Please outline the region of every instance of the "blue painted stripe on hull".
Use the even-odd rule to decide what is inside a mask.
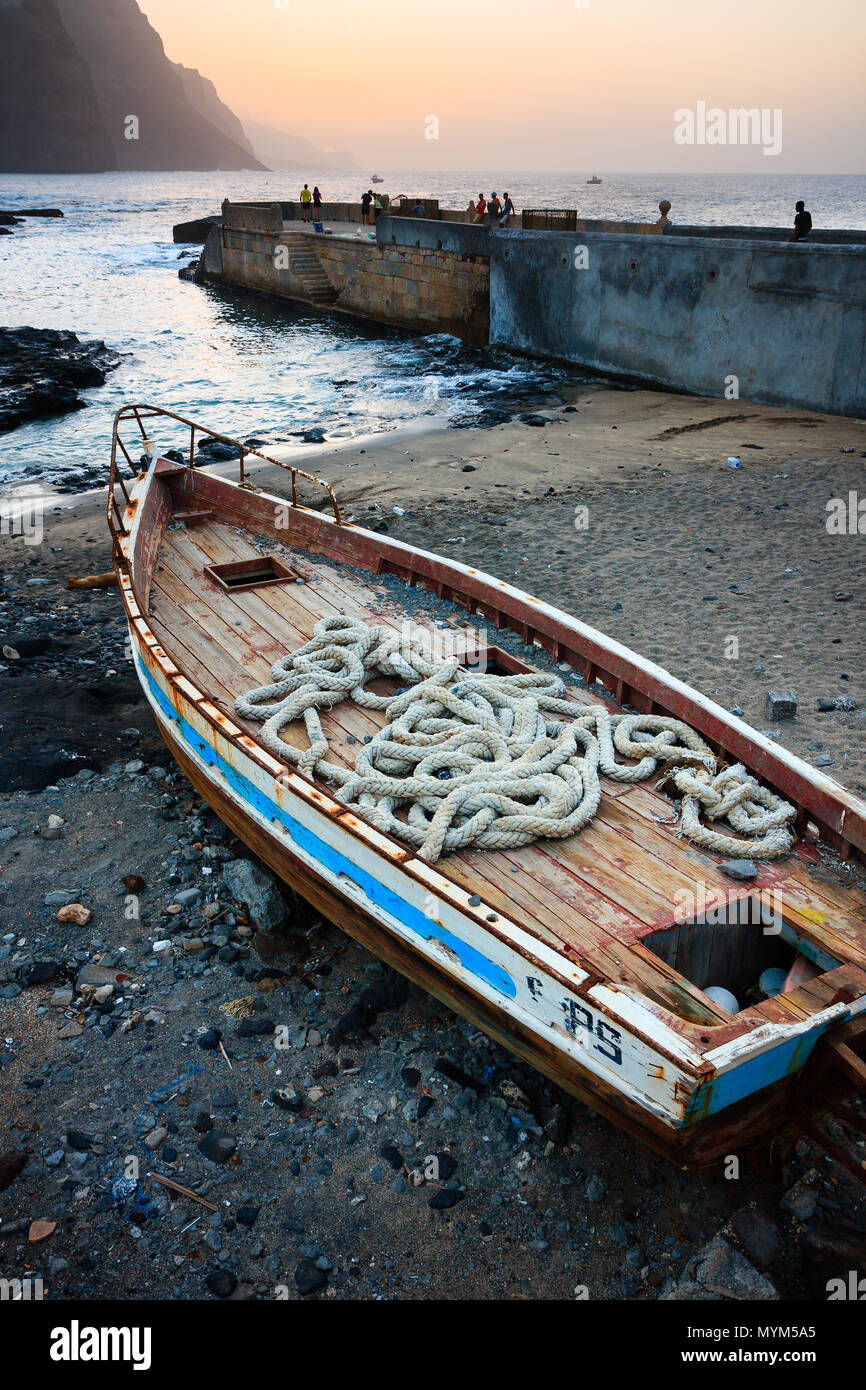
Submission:
[[[235,793],[264,818],[278,821],[289,833],[296,844],[334,874],[343,875],[356,884],[374,904],[424,940],[436,940],[456,954],[465,969],[510,999],[516,997],[516,985],[503,968],[415,908],[292,817],[221,757],[217,751],[192,727],[167,699],[148,669],[142,664],[141,669],[154,700],[165,717],[176,725],[180,737],[197,756],[208,765],[218,767]]]
[[[829,1024],[818,1024],[809,1032],[790,1039],[720,1074],[696,1092],[686,1118],[686,1124],[694,1117],[714,1114],[801,1070],[809,1058],[818,1040]]]

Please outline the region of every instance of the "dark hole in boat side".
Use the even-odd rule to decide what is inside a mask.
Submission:
[[[828,954],[785,919],[784,910],[776,895],[758,892],[720,900],[685,921],[643,937],[642,945],[703,992],[716,986],[733,994],[740,1013],[771,995],[794,992],[802,984],[837,967],[841,962]]]
[[[225,590],[230,592],[298,581],[303,576],[272,556],[265,556],[254,560],[206,566],[204,570],[205,575]]]

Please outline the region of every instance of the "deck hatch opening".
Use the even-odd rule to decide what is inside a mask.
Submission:
[[[263,556],[252,560],[214,565],[209,565],[204,568],[204,574],[225,591],[233,592],[279,584],[296,582],[303,577],[300,573],[272,556]]]
[[[714,986],[730,992],[739,1004],[739,1013],[759,1003],[770,995],[792,993],[803,984],[836,968],[841,962],[810,940],[786,918],[781,894],[754,892],[720,899],[704,911],[645,936],[641,944],[702,992]]]

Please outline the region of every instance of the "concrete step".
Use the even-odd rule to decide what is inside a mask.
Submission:
[[[305,233],[284,233],[282,240],[290,250],[290,268],[301,282],[306,298],[321,304],[332,303],[338,298],[338,294],[323,270],[314,246],[310,244],[310,239]]]

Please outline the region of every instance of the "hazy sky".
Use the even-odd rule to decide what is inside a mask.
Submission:
[[[500,166],[557,170],[668,171],[866,172],[866,0],[286,0],[138,0],[163,38],[169,58],[200,68],[237,114],[308,137],[320,145],[348,148],[369,167],[451,169]],[[701,103],[726,110],[742,107],[781,110],[781,154],[764,156],[760,145],[674,143],[674,113]],[[438,140],[425,137],[431,115],[439,122]]]

